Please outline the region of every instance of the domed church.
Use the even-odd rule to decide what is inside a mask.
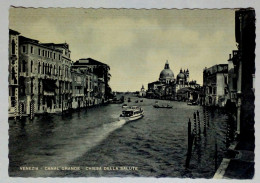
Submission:
[[[171,70],[169,66],[168,59],[165,64],[165,66],[163,70],[161,72],[159,77],[159,81],[164,82],[162,83],[166,83],[168,84],[174,81],[174,74],[172,70]]]
[[[180,69],[180,71],[175,80],[174,75],[174,74],[172,70],[170,68],[168,60],[167,60],[165,64],[164,68],[161,72],[160,71],[159,80],[151,83],[148,83],[148,87],[147,96],[149,98],[170,99],[175,100],[179,100],[178,93],[181,93],[182,89],[186,89],[184,90],[187,91],[200,87],[201,86],[196,83],[196,81],[189,81],[189,70],[184,70]]]

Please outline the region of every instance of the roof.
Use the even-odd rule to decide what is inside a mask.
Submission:
[[[9,30],[9,34],[19,35],[20,33],[17,31],[10,29]]]
[[[22,45],[22,43],[27,43],[32,44],[43,47],[47,49],[53,50],[58,52],[62,53],[62,51],[51,47],[47,45],[40,43],[38,40],[29,38],[23,36],[19,36],[19,41]]]
[[[69,49],[69,45],[66,43],[57,43],[59,44],[53,43],[42,43],[43,45],[53,47],[59,47],[67,49]]]
[[[80,59],[73,63],[75,64],[72,64],[76,66],[77,65],[82,65],[80,66],[87,65],[99,65],[108,66],[108,65],[94,59],[90,58],[82,58]]]

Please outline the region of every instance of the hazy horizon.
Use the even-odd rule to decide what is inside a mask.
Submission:
[[[202,84],[202,72],[205,67],[210,67],[216,64],[226,64],[230,53],[236,48],[235,35],[235,9],[209,10],[179,10],[175,9],[169,10],[164,9],[160,10],[152,9],[153,10],[117,9],[94,9],[72,8],[10,8],[9,15],[9,28],[16,30],[26,37],[39,40],[41,42],[68,43],[71,51],[71,59],[75,61],[81,58],[86,58],[90,57],[110,65],[111,80],[110,85],[113,91],[135,91],[140,90],[142,83],[147,90],[147,83],[158,80],[160,73],[164,66],[167,59],[174,74],[175,79],[181,68],[186,70],[188,68],[190,72],[190,79]]]

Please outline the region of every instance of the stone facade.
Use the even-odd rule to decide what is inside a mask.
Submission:
[[[208,106],[215,106],[224,107],[228,98],[228,64],[218,64],[220,65],[216,65],[209,68],[205,68],[203,72],[203,85],[205,93],[205,105]]]
[[[46,112],[51,113],[60,112],[64,110],[67,110],[69,105],[68,102],[71,96],[71,76],[70,72],[71,60],[64,59],[63,53],[61,50],[51,46],[39,43],[39,41],[24,37],[20,36],[19,40],[20,60],[20,75],[19,79],[20,83],[19,102],[25,106],[24,114],[30,114],[30,104],[34,102],[35,109],[35,113],[41,113]]]
[[[18,112],[19,108],[19,104],[18,100],[19,96],[19,35],[20,33],[16,31],[10,29],[9,32],[9,68],[8,66],[9,71],[9,75],[8,79],[9,85],[9,99],[8,97],[9,103],[9,109],[8,107],[9,115],[12,116],[16,116]]]

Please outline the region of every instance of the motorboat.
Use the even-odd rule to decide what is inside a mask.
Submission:
[[[142,118],[144,116],[144,112],[142,108],[137,106],[132,106],[130,107],[129,107],[123,110],[121,114],[120,115],[119,120],[125,120],[127,121],[125,122],[132,121]]]

